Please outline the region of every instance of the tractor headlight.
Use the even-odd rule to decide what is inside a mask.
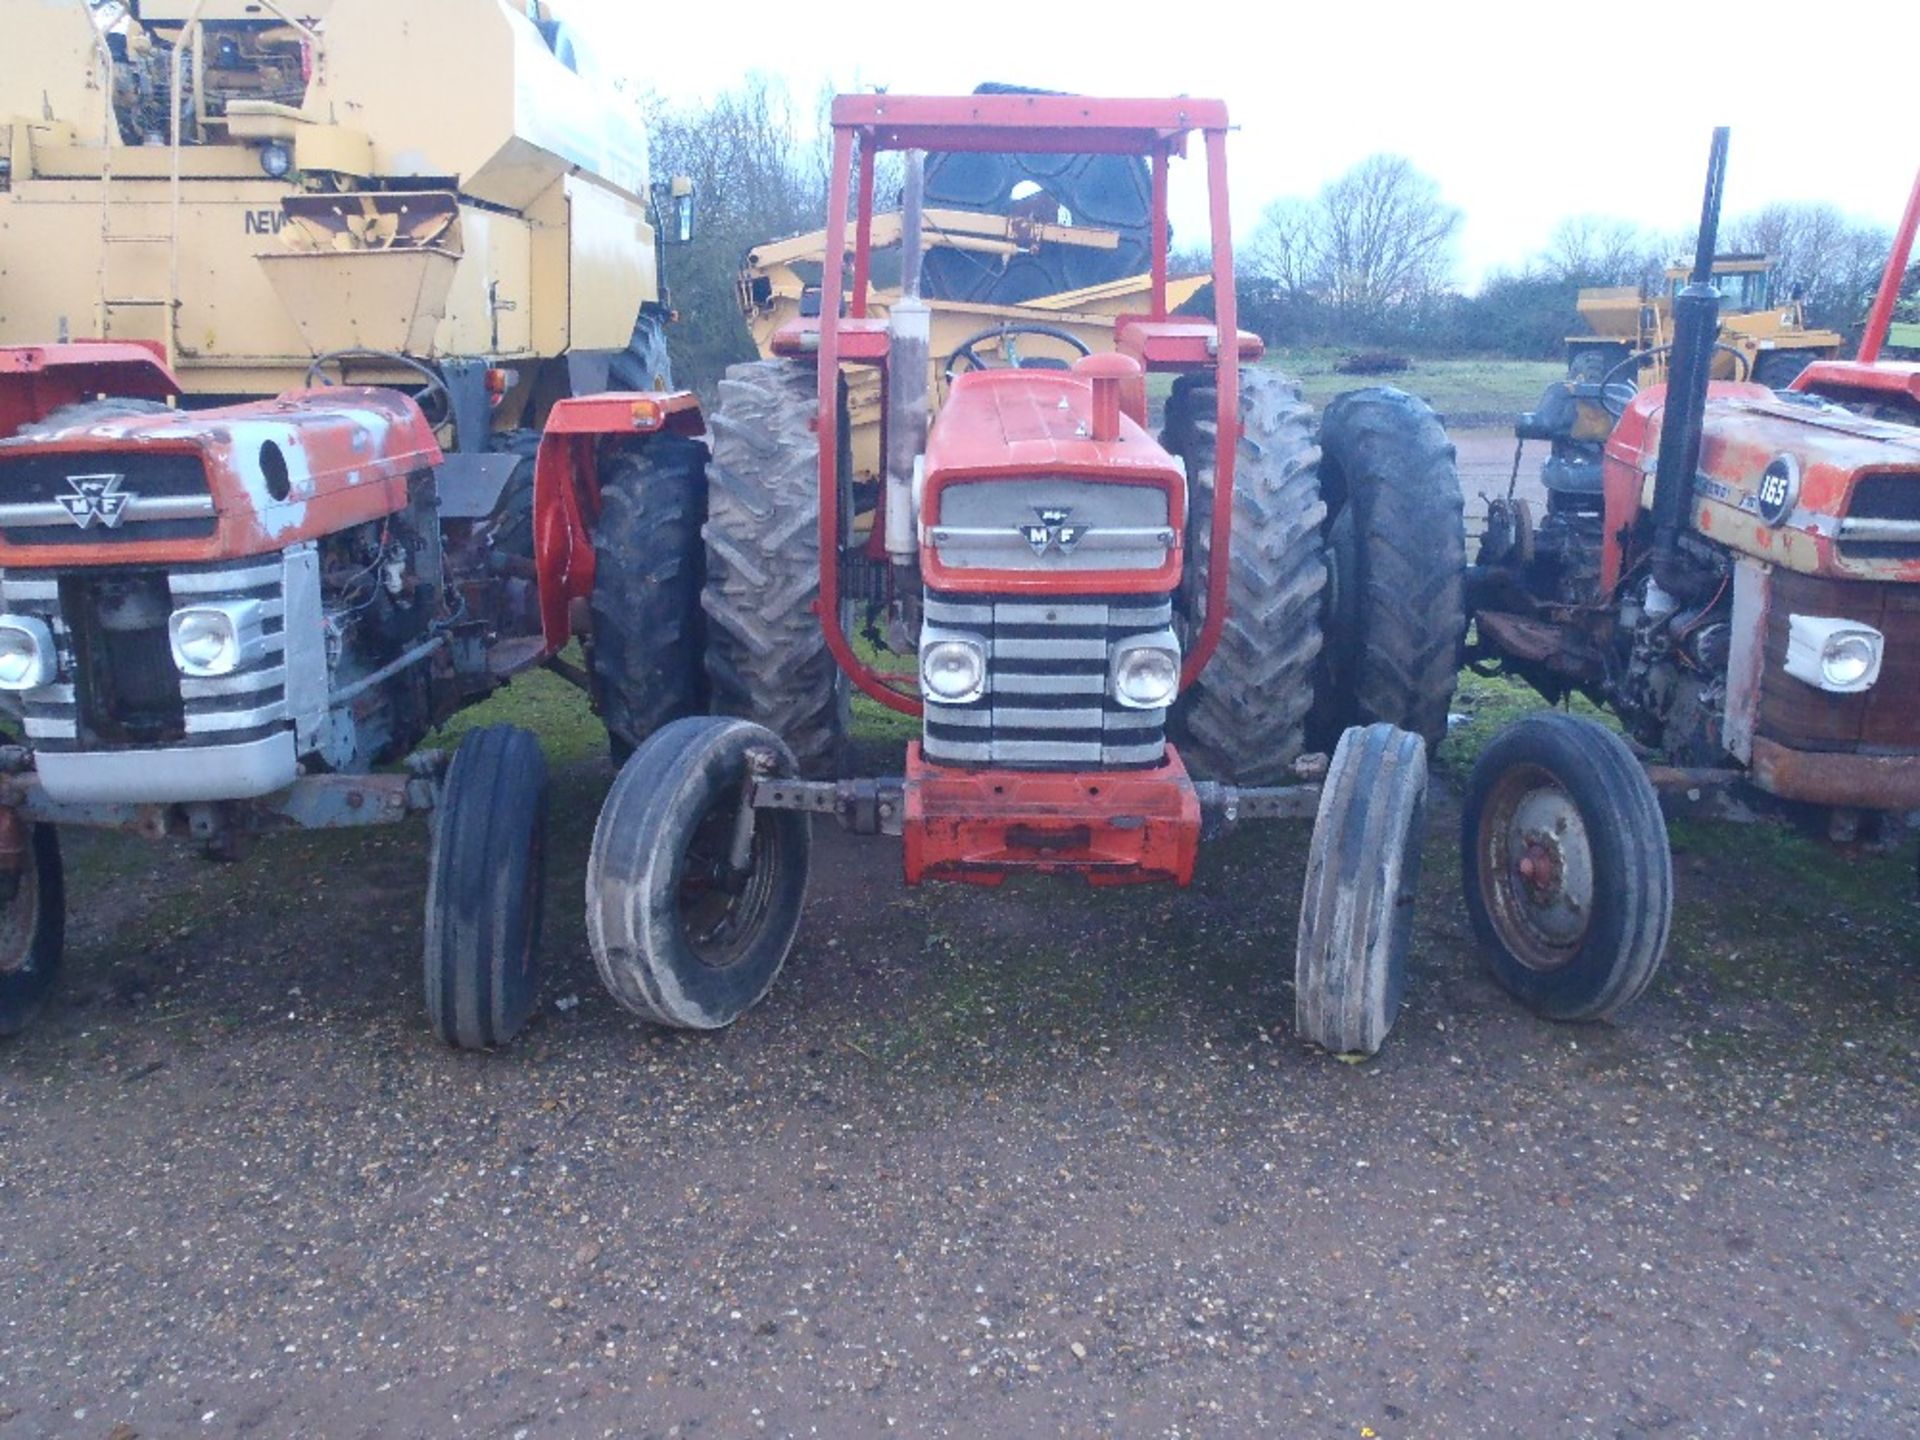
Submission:
[[[169,630],[173,660],[182,674],[194,678],[211,678],[229,675],[259,660],[266,651],[261,602],[248,600],[215,602],[179,609],[170,617]]]
[[[985,693],[987,660],[985,648],[978,640],[948,636],[930,636],[923,640],[921,651],[921,680],[927,697],[941,703],[957,704],[975,701]]]
[[[1878,680],[1884,653],[1884,638],[1880,631],[1856,621],[1794,614],[1790,616],[1788,651],[1784,667],[1787,673],[1808,684],[1833,693],[1857,693],[1868,689]]]
[[[1124,642],[1116,649],[1111,670],[1111,692],[1115,700],[1125,708],[1146,710],[1163,708],[1171,704],[1178,692],[1181,663],[1179,644],[1170,629],[1154,635],[1141,637]]]
[[[0,690],[20,692],[38,689],[53,682],[57,673],[56,652],[50,629],[44,621],[32,616],[0,615]]]

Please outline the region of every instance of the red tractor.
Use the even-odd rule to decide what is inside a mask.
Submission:
[[[1470,913],[1502,984],[1544,1013],[1568,1019],[1612,1015],[1645,989],[1666,949],[1672,898],[1668,841],[1655,789],[1699,793],[1738,785],[1824,822],[1833,839],[1847,841],[1880,817],[1920,808],[1920,364],[1878,360],[1920,219],[1917,182],[1856,361],[1814,361],[1782,392],[1740,380],[1710,382],[1719,316],[1711,269],[1727,143],[1716,131],[1692,281],[1677,298],[1669,384],[1636,392],[1632,380],[1646,356],[1630,356],[1596,381],[1556,384],[1520,425],[1520,437],[1550,440],[1544,513],[1512,495],[1495,501],[1468,587],[1476,666],[1521,676],[1551,702],[1578,693],[1611,710],[1641,752],[1602,725],[1561,713],[1531,716],[1494,739],[1475,768],[1466,794],[1463,866]]]
[[[952,98],[863,95],[837,98],[821,313],[782,328],[774,359],[731,369],[714,416],[706,542],[707,673],[716,714],[667,724],[619,774],[596,828],[588,879],[590,943],[605,981],[624,1005],[666,1026],[724,1027],[765,994],[793,944],[807,887],[811,817],[830,813],[858,833],[900,835],[907,879],[995,884],[1020,873],[1078,876],[1095,885],[1189,880],[1208,821],[1315,818],[1295,964],[1299,1032],[1335,1052],[1376,1051],[1399,1006],[1420,854],[1429,744],[1443,732],[1463,633],[1461,500],[1452,449],[1431,410],[1394,390],[1343,396],[1320,422],[1237,323],[1225,159],[1228,117],[1220,102],[985,94]],[[1116,322],[1117,353],[1020,362],[1021,327],[998,324],[931,358],[916,276],[922,165],[940,155],[943,183],[998,209],[1098,160],[1151,197],[1151,311]],[[1211,215],[1212,317],[1168,313],[1168,171],[1196,137],[1204,154]],[[888,151],[905,154],[905,295],[885,318],[867,313],[876,171]],[[900,777],[842,777],[849,683],[885,707],[922,720]],[[885,481],[865,495],[847,479],[843,371],[878,366],[884,382]],[[1175,376],[1159,436],[1148,431],[1147,376]],[[931,374],[947,381],[933,418]],[[890,649],[910,670],[871,658]]]
[[[0,349],[0,703],[17,741],[0,747],[0,1036],[20,1031],[40,1008],[60,968],[65,918],[60,828],[98,827],[193,840],[218,857],[273,829],[384,824],[435,811],[423,971],[432,1023],[450,1043],[477,1048],[506,1042],[528,1018],[536,995],[547,774],[534,736],[503,725],[470,732],[451,759],[415,748],[445,720],[534,665],[551,664],[592,690],[618,751],[629,749],[665,719],[700,708],[697,620],[703,421],[690,394],[621,394],[557,401],[537,450],[532,557],[521,552],[527,501],[493,457],[443,454],[416,398],[387,388],[322,387],[210,411],[175,410],[181,388],[153,351],[139,344],[99,342]],[[588,642],[586,672],[557,659],[576,633]]]

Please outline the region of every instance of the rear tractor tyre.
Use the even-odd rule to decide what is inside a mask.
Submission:
[[[1327,533],[1330,574],[1325,615],[1326,638],[1309,727],[1309,744],[1326,749],[1350,726],[1386,723],[1417,733],[1431,747],[1444,737],[1465,635],[1463,502],[1454,449],[1438,418],[1424,400],[1390,387],[1373,387],[1339,395],[1324,412],[1320,429],[1322,487],[1331,513]]]
[[[1467,783],[1462,828],[1462,874],[1468,912],[1497,982],[1534,1013],[1563,1022],[1609,1018],[1633,1002],[1652,981],[1665,951],[1672,915],[1672,873],[1667,835],[1656,792],[1624,740],[1593,721],[1557,711],[1526,716],[1497,735],[1483,751]]]
[[[1312,412],[1293,381],[1274,369],[1242,368],[1239,414],[1243,431],[1236,450],[1226,621],[1215,654],[1177,704],[1172,718],[1183,756],[1196,773],[1246,786],[1286,782],[1301,750],[1321,636],[1320,616],[1326,579],[1321,528],[1325,515],[1317,479]],[[1190,478],[1186,568],[1177,602],[1185,643],[1192,646],[1203,625],[1210,567],[1217,425],[1216,387],[1202,377],[1180,378],[1169,400],[1163,442],[1185,460]]]
[[[8,898],[0,906],[0,1039],[24,1032],[37,1016],[57,981],[62,966],[64,947],[64,871],[56,827],[42,824],[22,827],[28,838],[27,851]]]
[[[677,1029],[715,1030],[730,1025],[765,995],[788,957],[799,925],[810,869],[811,817],[795,811],[765,810],[755,813],[746,869],[736,869],[731,860],[749,782],[751,756],[772,774],[792,776],[797,769],[792,751],[770,730],[744,720],[692,716],[669,724],[639,748],[615,780],[597,823],[588,865],[586,888],[588,938],[601,978],[618,1003],[650,1021]]]
[[[427,1006],[432,1027],[447,1043],[469,1051],[493,1048],[509,1042],[529,1020],[537,998],[539,949],[544,898],[548,773],[539,743],[530,732],[501,724],[472,732],[463,739],[448,770],[434,821],[426,911],[424,971]]]
[[[802,363],[775,359],[729,366],[711,424],[714,439],[705,529],[706,578],[701,600],[707,617],[706,664],[713,711],[752,720],[782,737],[806,774],[833,774],[839,769],[849,718],[848,688],[815,614],[821,574],[819,444],[812,427],[818,409],[815,370]],[[840,456],[849,458],[844,436]]]
[[[1383,1044],[1401,1008],[1425,831],[1426,751],[1419,737],[1383,723],[1347,731],[1336,746],[1322,792],[1309,851],[1295,962],[1295,1028],[1302,1037],[1335,1054],[1375,1055]]]
[[[704,624],[700,601],[705,560],[700,531],[706,509],[705,446],[689,438],[663,433],[612,456],[601,468],[600,512],[594,524],[595,580],[590,602],[591,624],[590,668],[594,691],[616,765],[622,764],[638,744],[668,721],[706,709],[706,685],[701,656]]]

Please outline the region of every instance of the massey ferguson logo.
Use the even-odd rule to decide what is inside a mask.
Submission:
[[[117,474],[69,476],[67,482],[75,493],[57,498],[80,528],[87,529],[98,523],[103,529],[115,529],[122,523],[128,505],[136,496],[121,489],[124,476]]]
[[[1068,508],[1036,508],[1041,523],[1019,527],[1037,557],[1056,550],[1063,555],[1071,554],[1089,527],[1069,523],[1071,512]]]

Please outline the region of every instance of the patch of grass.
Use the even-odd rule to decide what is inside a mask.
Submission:
[[[1485,422],[1506,422],[1519,412],[1533,407],[1547,383],[1564,375],[1564,365],[1550,361],[1521,361],[1480,357],[1437,359],[1414,357],[1410,370],[1395,375],[1367,376],[1340,374],[1333,367],[1350,349],[1341,347],[1292,347],[1270,350],[1263,363],[1278,367],[1300,382],[1305,399],[1320,408],[1342,392],[1377,385],[1389,385],[1421,396],[1451,424],[1470,419]]]
[[[1484,748],[1502,728],[1528,714],[1556,707],[1523,681],[1505,677],[1487,677],[1462,669],[1452,711],[1462,719],[1451,725],[1438,757],[1460,776],[1469,772]],[[1564,708],[1618,730],[1619,725],[1612,715],[1575,695]]]
[[[523,673],[486,702],[457,714],[426,743],[450,750],[471,730],[500,723],[519,725],[538,735],[551,763],[558,765],[586,760],[605,753],[608,737],[584,693],[551,671],[539,669]],[[564,658],[576,665],[585,663],[577,645],[567,651]]]

